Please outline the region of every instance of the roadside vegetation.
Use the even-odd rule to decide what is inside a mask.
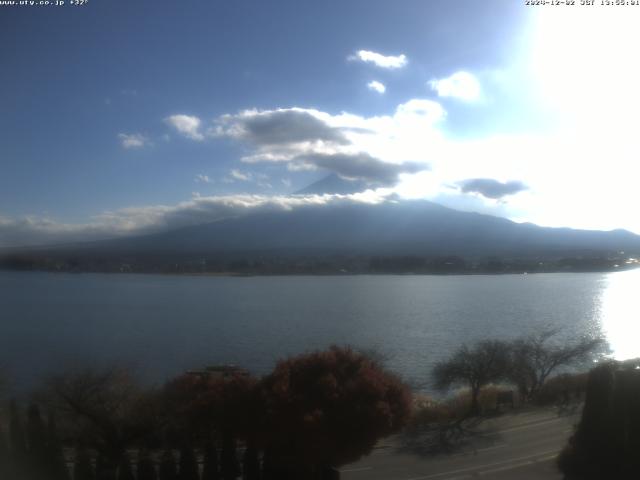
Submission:
[[[472,346],[462,345],[449,359],[439,362],[433,369],[434,386],[439,390],[446,391],[453,386],[467,387],[470,393],[469,414],[476,415],[480,413],[480,391],[489,385],[504,384],[514,388],[510,402],[527,403],[544,398],[541,394],[549,378],[559,371],[584,367],[598,358],[604,352],[606,344],[602,338],[583,338],[573,342],[560,343],[557,339],[558,330],[546,330],[541,333],[508,341],[492,340],[484,340]],[[563,394],[570,395],[570,385],[563,384]],[[548,387],[544,394],[549,395]]]
[[[436,364],[432,372],[433,386],[440,396],[414,395],[414,411],[410,424],[404,429],[401,442],[405,451],[418,454],[448,453],[454,451],[474,436],[478,426],[484,418],[522,407],[536,408],[546,406],[557,406],[559,413],[574,411],[583,399],[586,386],[587,371],[606,350],[606,342],[599,338],[584,338],[568,342],[559,341],[558,330],[545,330],[534,335],[508,340],[484,340],[471,345],[463,345],[448,358]]]
[[[574,433],[558,458],[558,465],[566,480],[599,480],[605,478],[621,480],[635,480],[639,478],[640,466],[640,402],[640,358],[623,362],[606,362],[591,370],[588,376],[586,396],[581,418]]]
[[[410,389],[397,377],[367,355],[349,348],[332,348],[282,360],[269,375],[259,379],[240,369],[187,372],[157,388],[143,388],[125,369],[87,370],[52,377],[25,407],[13,401],[0,424],[5,433],[0,431],[0,478],[23,480],[69,480],[72,472],[74,480],[192,480],[271,479],[338,479],[336,467],[356,460],[371,451],[379,439],[402,429],[410,419],[412,402]]]
[[[283,479],[316,480],[340,478],[337,468],[369,454],[380,439],[401,431],[411,450],[424,452],[451,451],[485,415],[518,405],[566,402],[581,395],[586,383],[586,374],[566,373],[595,359],[605,346],[600,339],[582,339],[560,345],[554,331],[546,331],[537,335],[508,341],[489,340],[458,348],[449,358],[437,364],[433,371],[434,386],[450,396],[437,399],[413,392],[400,378],[386,369],[380,356],[338,346],[281,360],[270,374],[258,379],[240,368],[210,369],[187,372],[156,387],[143,386],[127,369],[90,369],[53,376],[23,404],[12,401],[0,414],[0,478],[23,480],[181,480]]]

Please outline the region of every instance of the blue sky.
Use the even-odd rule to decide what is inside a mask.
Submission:
[[[637,141],[632,127],[640,100],[634,50],[639,7],[526,8],[520,1],[249,1],[187,0],[179,2],[91,0],[85,6],[0,6],[0,234],[0,246],[125,235],[176,227],[261,208],[295,208],[308,202],[331,205],[337,201],[381,202],[393,198],[426,198],[453,207],[548,225],[588,228],[627,228],[640,233],[640,223],[633,214]],[[346,198],[293,198],[289,194],[332,172],[368,184],[368,190]]]

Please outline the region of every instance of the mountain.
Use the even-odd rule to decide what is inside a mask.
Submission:
[[[606,232],[543,227],[475,213],[456,211],[428,201],[375,204],[345,204],[330,207],[302,207],[289,211],[261,212],[156,234],[81,244],[70,247],[31,249],[31,253],[43,255],[123,259],[131,262],[143,257],[170,258],[179,261],[200,258],[328,257],[333,255],[356,256],[420,256],[427,257],[456,255],[467,259],[497,256],[504,258],[542,257],[549,258],[608,255],[624,251],[630,254],[640,253],[640,236],[621,230]]]
[[[347,180],[342,178],[336,174],[332,173],[300,190],[297,191],[293,194],[302,195],[310,195],[315,194],[319,195],[326,194],[348,194],[360,192],[366,190],[368,185],[365,182],[356,180]]]

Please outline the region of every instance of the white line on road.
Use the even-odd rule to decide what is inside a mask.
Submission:
[[[482,465],[477,465],[456,470],[418,477],[413,477],[406,480],[425,480],[435,478],[462,473],[481,471],[489,467],[513,465],[513,462],[517,462],[516,465],[521,462],[531,461],[546,458],[550,455],[557,455],[557,450],[542,452],[538,454],[501,461]]]
[[[476,455],[479,453],[493,450],[506,447],[508,445],[505,443],[503,443],[493,446],[479,449],[469,450],[462,452],[450,455],[450,457],[467,456],[472,455],[470,454]]]
[[[556,454],[550,455],[546,457],[538,458],[515,464],[502,467],[495,468],[478,472],[480,476],[502,472],[518,468],[531,465],[535,463],[539,463],[548,461],[553,459],[557,457],[557,452]]]
[[[524,429],[536,427],[543,426],[554,423],[558,423],[562,420],[559,418],[555,418],[553,419],[528,423],[518,426],[497,430],[496,429],[495,433],[509,432]]]
[[[358,468],[344,469],[343,469],[338,470],[342,473],[350,472],[354,472],[370,470],[373,468],[371,467],[356,467]]]

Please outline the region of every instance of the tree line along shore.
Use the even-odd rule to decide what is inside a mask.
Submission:
[[[463,257],[455,255],[433,256],[399,255],[378,256],[340,254],[332,255],[293,255],[283,256],[268,254],[259,254],[212,256],[190,256],[141,254],[124,256],[114,255],[97,255],[79,252],[35,252],[0,253],[0,270],[19,271],[121,273],[198,274],[223,275],[331,275],[354,274],[508,274],[574,272],[608,272],[626,270],[638,267],[638,260],[623,253],[584,252],[579,254],[570,252],[534,255],[523,257]]]

